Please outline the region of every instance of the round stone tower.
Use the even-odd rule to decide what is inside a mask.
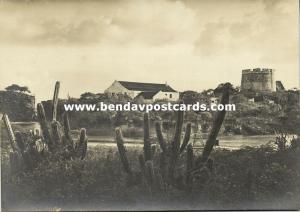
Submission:
[[[257,91],[270,92],[274,90],[274,70],[272,69],[268,69],[262,68],[264,69],[258,68],[254,68],[256,69],[248,69],[242,70],[241,90],[250,90]]]

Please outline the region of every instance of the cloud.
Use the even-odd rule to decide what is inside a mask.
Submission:
[[[214,55],[220,52],[224,47],[224,43],[222,38],[226,32],[226,27],[225,23],[221,21],[222,22],[215,22],[207,23],[201,33],[199,37],[195,42],[196,52],[200,52],[201,55],[205,56],[209,56]]]
[[[205,57],[206,56],[221,54],[227,55],[231,53],[236,54],[248,54],[248,52],[252,52],[254,54],[261,54],[267,56],[274,54],[278,51],[283,51],[287,50],[293,54],[297,51],[297,45],[298,41],[297,36],[297,11],[292,1],[282,1],[278,0],[272,1],[254,1],[249,8],[248,5],[239,5],[240,11],[231,10],[232,14],[225,16],[223,14],[218,17],[217,16],[215,21],[206,23],[195,42],[195,52]],[[237,13],[239,13],[243,10],[243,15],[239,15],[236,19]],[[286,56],[283,60],[289,59]],[[294,49],[290,46],[294,45]]]
[[[171,43],[184,42],[188,41],[192,34],[191,33],[195,29],[196,25],[194,14],[193,10],[188,8],[180,1],[173,2],[165,1],[133,1],[124,7],[118,10],[112,19],[112,24],[120,29],[127,37],[127,41],[131,41],[154,46],[159,45],[166,45]]]
[[[82,21],[63,24],[56,20],[47,20],[41,23],[39,26],[43,30],[38,34],[36,36],[32,36],[32,40],[36,40],[40,43],[44,43],[57,44],[65,43],[91,44],[99,42],[101,39],[101,35],[104,31],[105,25],[102,21],[99,21],[87,19]]]
[[[4,12],[0,16],[3,28],[0,33],[0,42],[9,42],[13,43],[17,42],[21,45],[43,45],[70,44],[79,45],[98,44],[103,41],[119,44],[137,43],[145,45],[165,45],[184,41],[190,37],[196,25],[194,17],[193,10],[186,8],[182,2],[156,1],[142,1],[116,2],[110,5],[108,13],[101,2],[88,2],[85,4],[78,2],[71,4],[67,2],[57,3],[48,3],[47,1],[28,4],[20,3],[7,3],[0,7],[0,12]],[[64,7],[69,8],[64,11]]]
[[[102,92],[114,79],[162,83],[166,81],[175,88],[181,91],[188,89],[198,90],[216,87],[220,83],[229,81],[236,85],[240,83],[241,70],[245,68],[264,67],[277,69],[276,76],[288,87],[297,86],[298,64],[298,4],[296,0],[279,0],[272,2],[260,0],[198,0],[172,1],[168,0],[156,1],[66,1],[31,1],[27,3],[17,1],[0,3],[0,70],[10,70],[2,73],[0,86],[6,86],[12,83],[26,84],[37,96],[51,98],[53,85],[56,80],[61,80],[63,85],[62,95],[66,96],[67,92],[74,96],[78,96],[85,91]],[[33,76],[38,76],[38,80],[33,80]]]
[[[0,5],[0,23],[2,27],[0,31],[0,43],[14,43],[20,45],[67,45],[71,44],[82,45],[93,44],[99,42],[105,33],[105,29],[109,26],[109,20],[106,20],[101,14],[95,15],[94,7],[90,9],[84,5],[82,9],[80,2],[73,4],[69,2],[59,2],[35,1],[30,3],[18,2],[5,2]]]

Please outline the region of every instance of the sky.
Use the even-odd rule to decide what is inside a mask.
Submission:
[[[261,67],[275,69],[275,80],[281,80],[286,88],[299,87],[299,65],[298,0],[188,0],[182,1],[170,0],[94,1],[57,0],[13,1],[0,0],[0,90],[13,83],[28,87],[36,97],[38,101],[52,98],[55,81],[61,81],[61,98],[66,98],[68,94],[74,98],[85,92],[101,93],[115,80],[161,83],[167,83],[178,91],[191,90],[199,91],[210,88],[215,88],[219,83],[230,82],[236,86],[240,85],[242,69]]]

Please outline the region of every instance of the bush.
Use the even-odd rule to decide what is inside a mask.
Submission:
[[[10,175],[7,157],[2,157],[2,185],[3,207],[9,209],[26,205],[35,205],[44,208],[45,204],[66,209],[71,206],[76,208],[93,207],[97,209],[105,207],[105,203],[112,209],[124,209],[124,204],[128,210],[139,206],[145,209],[173,208],[177,206],[182,209],[283,209],[295,209],[299,207],[298,201],[300,184],[299,178],[300,174],[299,147],[288,148],[283,151],[277,151],[270,146],[262,146],[258,148],[246,147],[242,149],[233,151],[222,149],[218,149],[213,152],[214,166],[210,175],[196,181],[191,192],[170,188],[163,192],[156,190],[149,191],[141,183],[133,187],[128,186],[126,176],[122,168],[116,148],[101,146],[88,149],[87,159],[81,160],[60,161],[48,159],[44,161],[31,172],[23,172],[16,175]],[[127,149],[129,160],[134,170],[139,170],[139,165],[136,156],[142,149],[137,147]],[[186,164],[180,164],[183,169]]]
[[[142,128],[130,127],[124,127],[123,125],[122,129],[122,133],[124,137],[131,138],[139,138],[143,137],[143,130]]]

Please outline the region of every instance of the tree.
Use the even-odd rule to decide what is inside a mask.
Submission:
[[[82,94],[81,93],[80,98],[81,100],[94,99],[98,98],[97,97],[97,95],[93,93],[89,92],[86,92]]]
[[[5,88],[5,90],[10,91],[17,92],[19,92],[26,93],[24,92],[31,93],[31,92],[28,88],[27,86],[20,86],[16,84],[13,84]]]
[[[203,94],[193,91],[188,90],[183,92],[179,95],[181,95],[180,99],[182,99],[185,104],[196,104],[194,103],[199,102],[204,103],[204,102],[206,99]]]
[[[242,94],[246,97],[250,99],[250,98],[254,98],[256,95],[257,94],[260,92],[257,92],[252,89],[244,89],[242,92]]]
[[[200,93],[203,94],[205,96],[213,96],[214,92],[214,89],[206,89],[208,90],[204,90]]]
[[[246,102],[249,100],[241,93],[233,95],[232,100],[233,103],[241,103]]]
[[[222,94],[224,89],[229,89],[230,94],[237,94],[239,92],[239,88],[238,87],[234,87],[231,83],[227,82],[228,83],[222,83],[218,85],[218,87],[214,89],[214,94],[216,95],[220,95]]]

